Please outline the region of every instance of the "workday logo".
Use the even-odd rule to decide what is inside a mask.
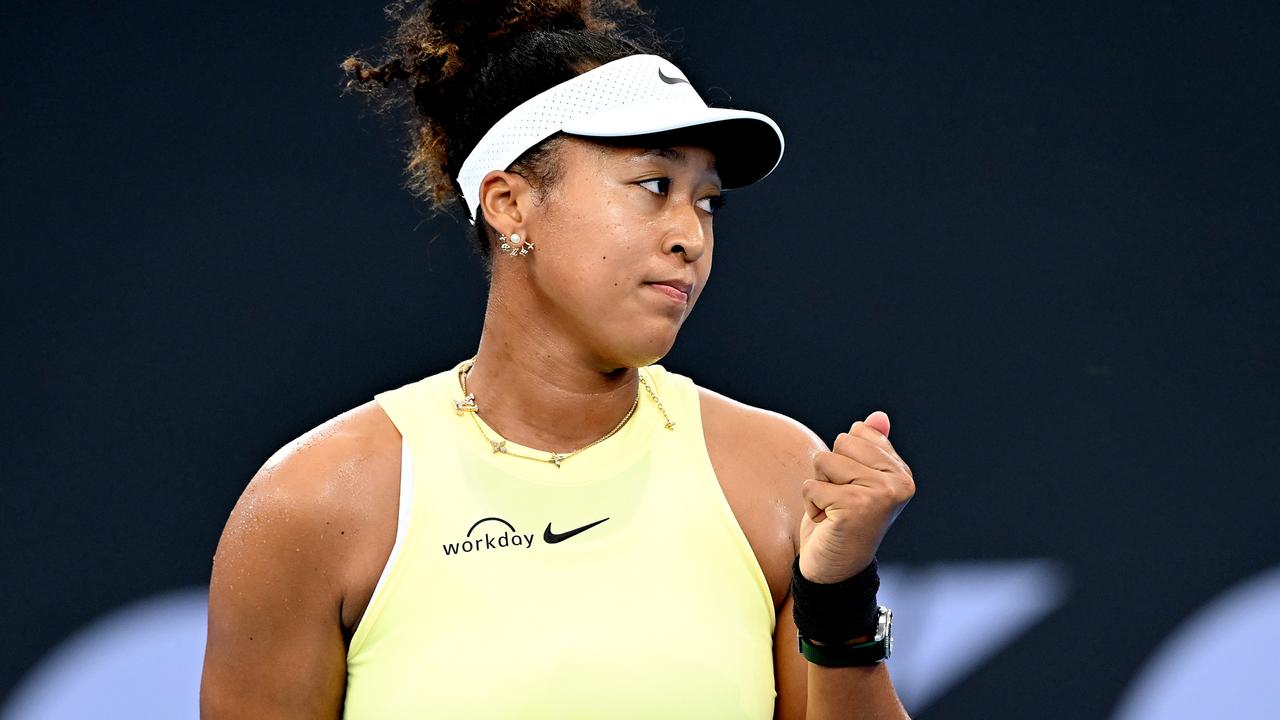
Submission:
[[[530,549],[534,540],[534,534],[521,534],[506,520],[496,517],[486,517],[473,524],[467,533],[466,539],[458,542],[444,543],[442,548],[446,556],[485,550],[490,550],[525,547]],[[485,523],[497,523],[485,527],[481,535],[476,531]],[[500,535],[490,534],[499,530],[503,531]]]
[[[473,524],[467,533],[466,539],[456,542],[443,544],[442,549],[446,556],[485,550],[491,550],[522,547],[531,548],[535,538],[535,534],[521,534],[507,520],[497,517],[486,517]],[[543,543],[550,545],[561,543],[605,522],[609,519],[608,517],[562,532],[557,532],[552,529],[552,523],[548,523],[542,535]],[[498,523],[498,526],[490,525],[485,527],[483,531],[478,530],[482,524],[488,522]],[[502,530],[500,535],[492,534]]]

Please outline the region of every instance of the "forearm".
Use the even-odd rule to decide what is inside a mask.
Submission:
[[[900,702],[891,681],[886,664],[882,662],[872,666],[856,667],[826,667],[809,663],[807,681],[806,720],[901,720],[909,717]]]

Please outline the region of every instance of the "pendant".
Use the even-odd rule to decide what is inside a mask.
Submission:
[[[457,414],[460,415],[464,412],[477,412],[478,410],[475,399],[473,394],[468,393],[463,400],[454,400],[453,403]]]

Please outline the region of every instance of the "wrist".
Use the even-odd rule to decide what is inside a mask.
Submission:
[[[826,643],[809,641],[802,633],[798,635],[798,651],[812,664],[830,668],[864,667],[876,665],[888,659],[892,651],[892,610],[878,606],[876,631],[872,637],[864,642],[857,642],[857,639],[839,643]]]
[[[827,583],[816,582],[801,573],[798,555],[793,565],[791,590],[793,601],[793,617],[798,630],[807,641],[831,645],[845,644],[860,638],[870,638],[875,632],[877,617],[876,595],[879,587],[878,565],[874,558],[868,566],[857,574],[837,582]]]
[[[827,667],[873,666],[887,658],[891,650],[891,611],[876,604],[876,594],[879,588],[878,565],[875,560],[858,574],[833,583],[818,583],[804,576],[799,569],[798,555],[793,565],[792,587],[793,617],[798,633],[798,651],[811,663]]]
[[[876,572],[876,570],[871,570],[871,564],[862,565],[862,569],[856,573],[840,575],[835,575],[806,572],[800,570],[802,578],[816,585],[833,585],[838,584],[859,576]],[[871,562],[876,562],[873,556]]]

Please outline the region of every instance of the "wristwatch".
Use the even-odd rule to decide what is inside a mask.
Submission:
[[[809,662],[826,667],[845,667],[874,665],[889,658],[892,650],[892,612],[889,608],[878,606],[876,628],[872,640],[854,645],[831,644],[823,645],[812,645],[803,635],[799,635],[799,651]]]

